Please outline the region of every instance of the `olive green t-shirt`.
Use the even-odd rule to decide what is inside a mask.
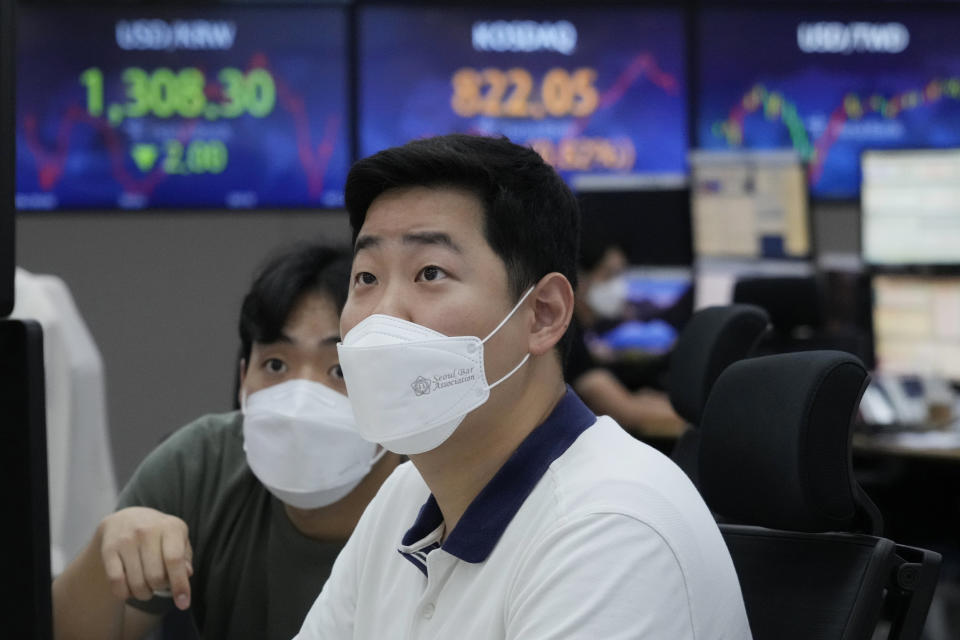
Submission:
[[[282,503],[265,489],[248,468],[242,446],[242,413],[206,415],[174,433],[143,461],[119,497],[118,509],[133,506],[146,506],[181,518],[187,523],[193,552],[191,613],[202,637],[207,640],[289,639],[299,631],[302,621],[324,585],[342,543],[319,542],[302,535],[288,519]],[[162,614],[173,609],[172,599],[159,597],[145,603],[131,599],[130,604],[145,611]]]

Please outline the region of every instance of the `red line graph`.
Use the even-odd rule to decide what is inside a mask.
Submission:
[[[679,89],[679,84],[676,77],[663,71],[652,54],[645,52],[634,57],[609,88],[602,92],[599,97],[597,111],[612,107],[620,101],[631,87],[642,79],[647,78],[656,86],[668,94],[675,95]],[[587,127],[593,114],[578,119],[574,131],[565,138],[578,137]]]
[[[659,66],[654,56],[648,53],[642,53],[635,57],[628,66],[620,75],[610,88],[601,95],[600,102],[600,108],[604,108],[618,102],[632,85],[643,77],[647,77],[652,83],[667,93],[676,94],[680,85],[674,76],[663,71]]]
[[[104,118],[92,116],[78,104],[68,107],[59,124],[53,149],[47,149],[40,140],[38,120],[34,113],[26,113],[23,118],[24,133],[27,146],[37,165],[38,185],[45,191],[53,190],[62,178],[69,155],[72,135],[76,126],[82,124],[92,126],[103,139],[110,158],[111,174],[126,192],[148,195],[168,176],[159,165],[144,177],[132,175],[125,163],[128,150],[124,136]],[[315,199],[322,194],[325,177],[340,129],[340,117],[332,116],[327,119],[321,140],[315,145],[310,121],[305,102],[281,79],[274,76],[279,106],[293,118],[298,160],[306,177],[309,197]],[[177,131],[176,138],[183,145],[191,138],[200,118],[186,119]],[[247,70],[262,68],[271,72],[266,55],[260,53],[251,57]],[[222,96],[222,90],[216,85],[207,85],[205,93],[211,99]]]

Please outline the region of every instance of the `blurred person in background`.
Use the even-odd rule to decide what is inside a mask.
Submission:
[[[588,344],[587,334],[626,317],[628,309],[627,284],[625,276],[629,261],[621,246],[602,242],[584,235],[578,258],[578,276],[579,280],[574,309],[573,338],[564,370],[565,378],[583,400],[586,405],[598,415],[608,415],[633,434],[639,436],[665,437],[678,436],[684,428],[684,421],[673,410],[666,393],[651,388],[629,389],[605,364],[616,356],[611,352],[604,352],[602,343]]]

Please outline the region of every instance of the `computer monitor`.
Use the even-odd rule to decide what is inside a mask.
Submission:
[[[0,431],[0,474],[4,519],[9,525],[4,535],[9,550],[3,564],[9,587],[0,601],[0,615],[3,621],[3,637],[48,640],[52,638],[50,546],[47,478],[42,334],[39,324],[31,321],[0,320],[0,411],[3,427]]]
[[[15,33],[14,2],[0,2],[0,319],[11,314],[14,306],[15,234],[14,179],[14,71]]]
[[[960,149],[948,150],[868,151],[862,155],[863,181],[861,197],[862,209],[862,253],[866,264],[883,267],[918,266],[960,266]]]
[[[960,276],[919,276],[882,274],[873,277],[873,314],[875,350],[878,372],[902,376],[932,376],[960,383]]]
[[[619,190],[585,190],[592,183],[581,181],[582,188],[578,193],[582,216],[583,236],[589,241],[605,245],[618,244],[626,252],[629,263],[647,267],[690,267],[693,262],[693,249],[690,216],[690,189],[681,181],[645,189]]]
[[[615,322],[602,325],[588,336],[594,351],[606,351],[621,359],[625,358],[657,357],[665,355],[673,348],[680,332],[693,313],[693,277],[690,269],[681,267],[647,267],[632,265],[625,273],[627,284],[627,304],[622,317]]]
[[[685,20],[682,10],[664,7],[527,5],[515,6],[361,6],[358,10],[358,147],[362,156],[421,137],[454,132],[504,136],[535,149],[568,180],[582,174],[621,175],[639,173],[685,174],[688,139]]]
[[[351,159],[348,23],[345,7],[304,2],[300,4],[152,3],[24,3],[19,12],[17,118],[17,170],[16,203],[19,210],[199,209],[308,208],[342,207],[344,183]]]
[[[696,151],[691,153],[691,181],[694,246],[697,256],[745,258],[808,258],[811,252],[809,207],[803,167],[795,152],[787,151]]]

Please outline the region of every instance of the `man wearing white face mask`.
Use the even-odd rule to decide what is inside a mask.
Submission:
[[[578,289],[576,295],[570,352],[565,363],[564,377],[592,411],[611,416],[622,426],[635,435],[642,437],[678,437],[685,427],[684,421],[676,414],[665,392],[646,388],[631,390],[608,368],[598,360],[588,344],[586,334],[596,331],[604,324],[623,320],[628,303],[628,284],[624,275],[628,264],[626,253],[618,245],[605,243],[595,234],[582,239],[578,260]]]
[[[355,238],[353,285],[341,319],[340,359],[360,434],[390,450],[408,454],[411,462],[398,467],[368,506],[296,639],[456,638],[460,640],[594,638],[742,639],[751,637],[734,567],[714,520],[687,476],[665,457],[628,435],[610,417],[597,418],[563,382],[562,359],[573,309],[579,218],[577,203],[558,175],[533,151],[501,139],[454,135],[411,142],[357,162],[347,179],[346,200]]]
[[[240,321],[241,350],[239,399],[243,412],[207,415],[174,433],[143,462],[121,494],[117,512],[104,519],[89,546],[53,584],[56,638],[140,638],[159,625],[162,616],[170,613],[180,626],[188,614],[202,638],[288,638],[295,632],[367,503],[399,460],[399,456],[358,437],[335,349],[339,338],[339,314],[346,297],[350,258],[339,251],[309,244],[278,256],[261,271],[243,302]],[[183,640],[168,620],[164,628],[167,636]]]

